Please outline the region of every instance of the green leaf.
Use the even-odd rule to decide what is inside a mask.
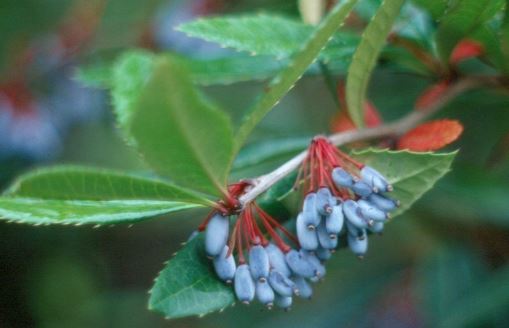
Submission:
[[[456,44],[464,38],[471,34],[497,12],[497,6],[498,1],[484,0],[463,0],[461,1],[456,1],[454,6],[451,7],[444,16],[437,30],[435,39],[437,44],[437,51],[444,62],[448,62],[449,57]]]
[[[504,58],[504,65],[503,67],[505,72],[509,74],[509,0],[506,0],[505,8],[505,12],[503,22],[500,30],[500,34],[501,50],[503,54]]]
[[[117,118],[117,125],[121,128],[128,139],[131,139],[128,126],[131,117],[135,109],[134,105],[144,87],[147,83],[153,71],[154,65],[154,55],[145,51],[138,50],[128,52],[122,55],[114,65],[111,79],[112,87],[112,94],[113,108]]]
[[[232,288],[226,285],[217,279],[212,267],[204,252],[204,245],[202,236],[197,236],[186,244],[169,262],[156,279],[155,284],[150,292],[149,309],[156,311],[162,314],[167,318],[175,318],[194,315],[204,315],[210,312],[222,309],[233,304],[235,299]]]
[[[157,59],[153,64],[153,73],[146,85],[139,92],[138,100],[130,106],[131,117],[128,124],[128,131],[145,160],[158,174],[168,177],[177,184],[215,196],[220,196],[227,183],[227,178],[233,158],[233,136],[231,123],[227,115],[210,104],[194,88],[188,72],[178,62],[168,56]]]
[[[180,25],[179,29],[190,36],[217,43],[224,47],[232,48],[238,51],[244,51],[254,55],[268,55],[280,58],[287,58],[299,51],[302,45],[302,41],[310,38],[314,31],[313,27],[297,20],[275,15],[259,14],[258,15],[226,16],[211,18],[203,18]],[[355,34],[344,32],[337,32],[319,55],[325,61],[347,61],[354,51],[360,38]]]
[[[12,196],[43,199],[64,200],[161,200],[180,201],[208,205],[212,205],[211,201],[195,193],[163,181],[150,178],[146,178],[115,171],[75,166],[57,166],[32,171],[18,178],[8,190],[7,195]]]
[[[382,173],[394,187],[394,192],[390,193],[390,197],[400,200],[402,206],[394,213],[394,217],[402,213],[406,210],[427,191],[444,175],[449,171],[456,152],[444,154],[424,153],[416,153],[405,151],[371,150],[354,153],[355,157],[360,159],[364,163],[373,167]]]
[[[343,23],[357,1],[358,0],[347,0],[339,3],[334,7],[328,15],[314,31],[312,35],[304,42],[302,47],[292,59],[288,66],[279,73],[271,82],[254,106],[249,109],[243,118],[241,126],[237,132],[236,137],[236,146],[238,150],[255,127],[263,118],[281,99],[293,86],[297,82],[307,69],[314,61],[322,49],[335,32]]]
[[[182,202],[143,200],[116,200],[98,201],[76,200],[47,200],[23,198],[4,197],[0,199],[0,219],[12,222],[38,225],[61,224],[67,225],[70,224],[77,225],[88,224],[105,225],[110,224],[131,223],[161,215],[183,210],[199,207],[201,205]]]
[[[354,55],[348,71],[346,86],[346,95],[348,110],[353,122],[359,127],[363,127],[364,123],[363,116],[363,108],[366,95],[367,89],[371,74],[376,65],[377,59],[382,49],[386,42],[386,38],[391,30],[393,24],[397,17],[405,0],[384,0],[369,24],[362,34],[361,41]]]
[[[276,15],[258,14],[257,15],[227,16],[208,18],[201,18],[179,26],[178,29],[191,37],[196,37],[211,42],[217,43],[224,47],[232,48],[241,51],[246,51],[253,54],[268,55],[272,55],[283,58],[299,49],[302,41],[311,35],[313,28],[297,20]]]

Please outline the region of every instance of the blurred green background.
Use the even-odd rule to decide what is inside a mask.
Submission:
[[[363,262],[348,252],[339,252],[330,262],[327,279],[316,286],[313,301],[297,300],[291,312],[268,311],[257,305],[246,307],[238,305],[205,317],[167,321],[146,309],[149,288],[158,272],[202,219],[204,211],[188,212],[133,225],[97,228],[56,226],[34,227],[2,223],[0,229],[0,327],[384,327],[507,327],[509,306],[509,97],[484,89],[463,95],[441,112],[440,116],[459,119],[466,127],[462,138],[448,149],[461,149],[452,171],[410,210],[388,226],[383,236],[370,239],[370,251]],[[193,43],[182,35],[168,31],[168,26],[199,15],[263,10],[297,15],[296,3],[286,0],[174,1],[94,0],[2,0],[0,7],[0,92],[5,97],[17,95],[9,108],[0,96],[0,180],[4,187],[18,174],[34,166],[56,163],[78,163],[119,169],[145,170],[136,155],[124,145],[110,114],[108,96],[102,91],[86,89],[72,80],[77,65],[108,61],[127,47],[145,47],[158,50],[175,50],[192,55],[207,56],[222,51],[209,45]],[[321,76],[304,79],[264,121],[250,142],[293,137],[308,137],[318,133],[328,133],[329,120],[337,111]],[[414,76],[402,74],[382,65],[373,78],[369,95],[387,121],[395,119],[407,112],[420,93],[430,82]],[[209,87],[205,90],[236,118],[263,87],[261,83],[241,83],[230,86]],[[286,158],[235,173],[240,177],[251,177],[265,172]]]

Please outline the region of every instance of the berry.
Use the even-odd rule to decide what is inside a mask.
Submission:
[[[364,181],[374,188],[377,192],[390,192],[393,188],[388,182],[383,175],[373,168],[369,166],[364,166],[360,171],[361,176],[363,181]]]
[[[352,200],[348,200],[343,203],[343,210],[346,218],[348,222],[352,223],[353,225],[359,229],[365,229],[368,227],[369,223],[367,219],[362,215],[361,209],[358,204],[358,203]]]
[[[228,246],[224,246],[223,251],[217,256],[213,259],[213,263],[214,267],[216,273],[219,278],[227,283],[231,283],[234,278],[236,270],[236,266],[235,261],[232,254],[228,254],[229,250]]]
[[[271,287],[267,281],[257,281],[256,284],[256,289],[255,293],[257,298],[259,302],[263,304],[269,308],[272,308],[275,296],[274,291]]]
[[[323,187],[318,190],[316,194],[316,208],[320,214],[324,216],[328,215],[332,212],[332,208],[335,204],[334,199],[329,188]]]
[[[315,252],[316,256],[322,261],[326,261],[330,259],[332,255],[332,253],[330,249],[325,249],[327,248],[319,247]]]
[[[302,213],[298,215],[296,222],[297,235],[301,248],[308,250],[314,250],[318,248],[318,239],[317,234],[315,230],[309,230],[304,221],[304,217]]]
[[[349,247],[352,252],[360,258],[363,258],[366,252],[367,252],[368,244],[368,237],[360,239],[355,237],[350,234],[349,233],[347,237],[348,245]]]
[[[255,245],[250,249],[249,254],[250,271],[253,278],[258,281],[266,281],[269,274],[270,265],[269,264],[269,258],[267,253],[264,247],[260,245]]]
[[[320,223],[321,218],[317,210],[317,193],[309,193],[305,198],[303,202],[302,220],[305,226],[310,230],[314,230],[316,226]]]
[[[294,282],[279,272],[277,271],[272,270],[269,275],[269,282],[271,286],[274,290],[277,293],[282,296],[292,296],[293,293],[296,288]]]
[[[205,248],[206,252],[209,257],[215,257],[220,254],[226,244],[228,239],[229,229],[229,219],[217,213],[214,213],[207,225],[205,232]]]
[[[373,191],[373,187],[371,186],[367,183],[363,181],[356,181],[351,188],[353,192],[361,197],[368,197]]]
[[[292,249],[286,255],[286,260],[288,265],[295,274],[303,277],[310,278],[316,275],[314,266],[305,258],[301,254],[301,253],[297,251]]]
[[[374,205],[368,201],[361,199],[357,201],[357,203],[361,210],[362,215],[366,218],[370,220],[379,221],[386,221],[388,218],[388,213],[385,212]]]
[[[399,208],[399,202],[385,196],[377,194],[373,194],[368,197],[368,201],[369,201],[374,205],[380,209],[384,211],[389,212],[395,210],[398,206]]]
[[[275,300],[275,305],[285,310],[286,311],[290,310],[292,303],[293,300],[292,297],[291,297],[276,295]]]
[[[343,206],[344,205],[341,204],[334,206],[332,211],[330,215],[325,218],[325,227],[327,231],[330,235],[338,235],[341,230],[343,226],[344,218],[343,210]]]
[[[255,294],[255,284],[251,276],[248,264],[242,264],[237,268],[234,279],[234,289],[238,300],[245,304],[249,304],[254,298]]]
[[[321,248],[328,249],[335,249],[337,246],[337,240],[338,240],[337,236],[333,234],[329,234],[324,224],[322,224],[318,226],[316,231]]]
[[[291,275],[291,271],[286,262],[285,256],[281,250],[274,244],[270,243],[265,248],[269,258],[269,262],[271,269],[280,273],[286,277],[288,277]]]
[[[346,188],[350,188],[354,185],[354,180],[351,174],[344,170],[344,169],[337,167],[332,170],[332,177],[333,181],[337,187],[338,188],[344,187]]]
[[[308,282],[302,277],[298,276],[294,276],[293,279],[295,283],[297,290],[299,291],[298,296],[302,298],[309,299],[311,298],[312,294],[312,288]]]

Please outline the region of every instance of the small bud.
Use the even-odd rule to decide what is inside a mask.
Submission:
[[[223,249],[227,242],[229,233],[229,219],[219,214],[214,214],[208,223],[206,227],[205,234],[205,248],[207,255],[211,257],[215,257],[221,253]]]
[[[260,245],[256,245],[250,248],[249,255],[249,265],[252,277],[256,281],[260,280],[261,281],[265,280],[268,276],[270,267],[269,262],[269,258],[267,253],[264,247]]]
[[[218,277],[222,280],[228,283],[232,282],[234,278],[236,269],[235,261],[233,255],[231,254],[227,256],[229,250],[228,246],[224,246],[223,251],[217,256],[213,259],[213,263],[215,271]]]
[[[301,247],[307,250],[315,250],[318,246],[318,239],[316,231],[308,229],[305,222],[304,217],[302,213],[300,213],[297,218],[296,223],[297,236]]]
[[[255,284],[251,276],[248,264],[241,264],[237,269],[235,274],[234,283],[234,289],[238,300],[248,305],[254,298],[255,294]]]

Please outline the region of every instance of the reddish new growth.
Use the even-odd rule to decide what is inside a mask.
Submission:
[[[241,181],[237,183],[229,185],[227,195],[215,204],[215,209],[210,212],[202,224],[198,227],[198,231],[204,231],[212,217],[219,212],[224,216],[236,215],[237,219],[233,227],[233,230],[229,238],[228,245],[229,249],[228,256],[236,251],[238,256],[238,264],[246,263],[244,255],[245,250],[249,251],[252,246],[257,245],[267,246],[269,243],[268,236],[286,254],[291,248],[280,235],[284,235],[298,247],[297,238],[276,220],[267,213],[255,202],[251,202],[241,208],[238,199],[241,195],[245,193],[246,189],[250,185],[250,181]]]
[[[318,136],[313,139],[309,148],[308,154],[300,168],[298,176],[293,189],[298,189],[299,184],[303,182],[303,189],[305,193],[309,193],[314,192],[323,187],[329,188],[333,195],[342,199],[351,199],[349,191],[345,188],[338,188],[332,179],[331,172],[336,168],[343,168],[346,172],[360,171],[365,165],[356,161],[334,146],[326,137]],[[353,175],[358,177],[358,174]]]

